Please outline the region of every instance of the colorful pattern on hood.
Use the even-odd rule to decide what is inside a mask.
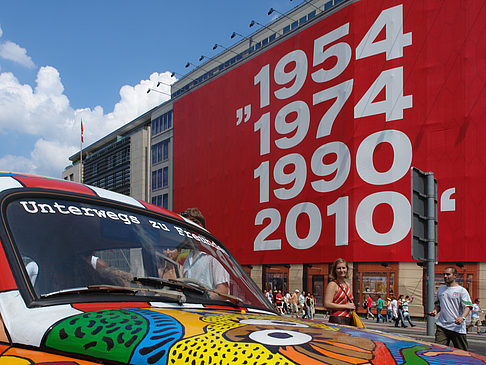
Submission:
[[[45,347],[95,358],[134,364],[173,364],[186,363],[209,364],[213,363],[224,364],[234,363],[245,364],[316,364],[320,363],[335,364],[392,364],[419,363],[425,364],[458,363],[467,355],[469,362],[485,363],[479,357],[446,347],[436,346],[370,331],[362,331],[349,327],[337,327],[315,322],[269,315],[232,312],[218,312],[200,309],[175,310],[171,309],[116,309],[97,311],[73,316],[58,322],[45,337]]]

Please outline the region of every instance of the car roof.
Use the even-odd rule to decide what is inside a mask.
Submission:
[[[0,193],[9,189],[31,188],[38,189],[45,189],[50,191],[54,191],[74,193],[91,197],[97,197],[107,199],[112,201],[137,207],[164,214],[180,220],[187,221],[179,215],[168,210],[149,203],[144,201],[135,199],[129,196],[97,187],[66,180],[23,173],[0,171]]]

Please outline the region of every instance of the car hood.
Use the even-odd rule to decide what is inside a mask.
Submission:
[[[228,308],[161,308],[147,305],[143,308],[115,308],[84,311],[55,322],[44,335],[41,346],[44,350],[59,352],[77,357],[129,364],[172,364],[176,363],[201,364],[221,363],[282,364],[315,364],[319,363],[342,364],[381,364],[428,363],[431,359],[435,363],[483,363],[484,358],[447,347],[429,344],[378,332],[297,319],[244,309],[236,310]]]

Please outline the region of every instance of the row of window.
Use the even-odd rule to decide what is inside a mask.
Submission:
[[[153,165],[160,162],[167,161],[169,158],[169,139],[167,139],[152,146],[152,165]]]
[[[235,63],[250,55],[254,52],[266,46],[271,43],[276,39],[277,33],[275,33],[261,41],[252,45],[250,41],[250,47],[245,51],[239,54],[222,64],[199,77],[186,85],[172,94],[173,98],[187,91],[202,82],[210,78],[215,74],[221,72]],[[297,21],[283,28],[283,34],[286,34],[316,17],[316,10],[312,10],[308,15],[302,17]],[[326,12],[344,0],[331,0],[324,4],[324,12]]]
[[[83,182],[90,184],[97,180],[99,176],[104,176],[111,173],[114,170],[119,170],[130,164],[130,137],[125,137],[94,153],[87,156],[83,166]]]
[[[306,16],[305,16],[285,27],[284,26],[283,33],[285,34],[293,30],[302,25],[308,21],[312,19],[316,16],[316,11],[314,10]]]
[[[152,191],[157,189],[164,188],[168,187],[168,183],[169,177],[168,167],[163,167],[163,168],[153,171],[152,172]]]
[[[120,170],[112,173],[108,175],[93,181],[84,181],[84,182],[94,186],[102,188],[123,194],[128,195],[130,194],[130,171],[129,167]]]
[[[113,151],[122,149],[125,146],[129,145],[131,140],[129,136],[121,137],[123,136],[117,136],[117,138],[116,142],[110,144],[100,149],[93,153],[89,153],[86,157],[86,162],[92,159],[96,159],[103,158],[108,155],[112,153]]]
[[[152,136],[154,136],[172,128],[173,112],[172,110],[160,116],[153,120],[152,121],[152,125],[151,130]]]
[[[85,173],[89,174],[98,175],[127,163],[130,161],[129,149],[124,149],[113,154],[109,155],[102,159],[96,162],[92,163],[89,160],[85,168]]]
[[[170,208],[168,207],[169,197],[167,193],[164,194],[156,196],[153,196],[151,200],[152,204],[156,205],[165,209],[166,209]]]

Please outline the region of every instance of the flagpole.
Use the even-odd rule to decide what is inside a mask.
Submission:
[[[83,123],[81,118],[81,130],[80,149],[80,163],[79,178],[79,182],[82,183],[83,183],[83,177],[82,179],[83,169],[83,139],[84,141],[83,132]]]

